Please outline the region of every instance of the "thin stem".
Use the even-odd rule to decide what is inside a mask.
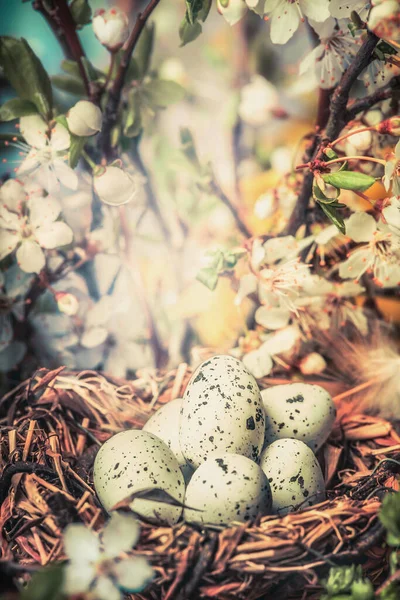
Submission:
[[[385,86],[379,89],[375,92],[355,102],[350,106],[348,110],[348,114],[349,120],[353,120],[360,113],[369,110],[373,106],[378,103],[388,99],[392,98],[394,91],[400,89],[400,76],[396,76]]]
[[[210,184],[211,190],[223,203],[229,210],[233,217],[240,232],[247,238],[252,237],[252,234],[244,222],[240,217],[238,209],[231,201],[222,190],[219,185],[214,178],[213,178]]]
[[[350,160],[356,160],[367,161],[376,163],[384,165],[386,165],[386,161],[385,160],[372,157],[360,156],[344,156],[346,157],[341,157],[324,162],[324,166],[330,165],[336,163],[346,162]]]
[[[151,0],[143,12],[138,14],[136,21],[128,40],[116,75],[112,86],[109,93],[108,100],[104,113],[103,128],[101,138],[101,147],[103,155],[108,159],[112,156],[111,139],[111,132],[117,120],[118,110],[121,98],[122,91],[125,81],[131,57],[141,34],[149,17],[160,1],[161,0]]]
[[[359,133],[362,133],[368,131],[374,131],[376,130],[374,126],[370,127],[364,127],[357,129],[351,131],[346,134],[341,136],[335,140],[329,143],[328,146],[330,148],[347,139]]]
[[[81,154],[93,171],[98,168],[98,166],[90,157],[88,153],[84,150],[82,150]]]
[[[361,73],[368,65],[379,39],[374,33],[368,32],[365,40],[356,55],[352,63],[343,75],[330,100],[330,113],[327,121],[324,137],[320,132],[320,125],[317,120],[315,137],[306,153],[304,162],[323,159],[323,150],[329,143],[337,138],[345,125],[350,119],[350,114],[347,109],[351,87]],[[307,211],[312,194],[313,174],[309,170],[304,176],[302,184],[297,201],[283,235],[294,235],[300,226],[306,219]],[[318,113],[318,119],[327,114],[323,106],[319,106]],[[320,92],[319,103],[327,103],[327,98]]]

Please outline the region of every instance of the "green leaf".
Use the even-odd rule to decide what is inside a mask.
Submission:
[[[174,81],[164,80],[154,80],[143,85],[141,89],[146,99],[152,108],[164,108],[171,104],[179,101],[183,99],[185,95],[185,91],[184,88]]]
[[[27,116],[37,114],[37,108],[32,102],[18,98],[14,98],[4,103],[0,108],[0,121],[10,121],[18,118],[23,116]]]
[[[341,233],[345,234],[346,230],[344,221],[342,217],[337,213],[337,209],[329,204],[318,203],[325,214],[329,219],[338,229]]]
[[[327,183],[337,188],[358,191],[364,191],[370,188],[375,182],[375,178],[365,174],[351,171],[339,171],[341,172],[326,174],[322,175],[323,180]]]
[[[51,118],[53,102],[51,83],[49,78],[41,62],[34,53],[25,39],[18,39],[6,36],[0,37],[0,64],[3,68],[4,74],[21,99],[32,102],[37,108],[39,113],[47,119]]]
[[[129,63],[129,64],[126,77],[126,81],[128,82],[133,81],[140,80],[140,70],[137,61],[132,57]]]
[[[189,43],[197,39],[202,32],[202,28],[201,24],[197,22],[192,25],[189,22],[186,16],[185,16],[180,25],[179,30],[179,34],[181,42],[181,46],[184,46]]]
[[[139,75],[138,79],[142,79],[147,74],[150,64],[154,43],[154,24],[145,26],[140,36],[134,51],[134,57],[138,71]]]
[[[186,156],[192,163],[198,167],[200,167],[200,161],[199,161],[194,141],[193,136],[191,132],[188,128],[180,128],[180,137],[182,146],[182,150]]]
[[[379,514],[379,518],[381,522],[387,530],[387,541],[390,546],[395,546],[400,545],[400,492],[391,494],[387,494],[383,500],[381,509]]]
[[[82,80],[77,78],[66,75],[56,75],[51,78],[52,83],[56,88],[69,93],[80,96],[85,96],[86,94],[85,88]]]
[[[70,134],[71,141],[69,151],[69,166],[74,169],[77,165],[83,149],[88,138],[80,136],[77,136]]]
[[[336,189],[336,196],[332,198],[326,196],[316,183],[314,183],[313,188],[313,196],[316,201],[322,204],[332,204],[336,202],[340,194],[340,190]]]
[[[329,147],[324,150],[324,154],[328,159],[332,160],[338,158],[338,156],[335,151],[331,148],[330,149]]]
[[[92,65],[90,61],[83,57],[82,59],[82,63],[88,75],[89,81],[101,80],[105,80],[105,75],[101,70],[96,68]],[[72,60],[63,60],[61,63],[61,69],[65,72],[77,79],[81,81],[81,72],[79,66],[77,62]]]
[[[129,93],[128,98],[128,107],[127,112],[124,119],[125,123],[123,132],[125,136],[131,138],[135,137],[139,135],[142,129],[141,104],[140,95],[138,94],[136,89],[132,89]]]
[[[199,21],[205,22],[211,8],[212,0],[186,0],[186,12],[179,28],[179,34],[181,41],[181,46],[183,46],[190,42],[195,40],[202,32],[202,27]]]
[[[92,14],[91,8],[87,0],[72,0],[69,6],[69,8],[76,25],[81,26],[88,24],[91,20]]]
[[[34,574],[26,589],[21,593],[20,598],[22,600],[61,600],[62,596],[62,587],[64,574],[63,573],[63,565],[52,565],[54,566],[47,567]]]
[[[215,268],[209,267],[200,270],[197,275],[196,279],[212,291],[216,288],[218,281],[218,273]]]

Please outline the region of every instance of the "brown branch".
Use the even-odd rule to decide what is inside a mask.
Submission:
[[[228,209],[233,217],[240,232],[247,238],[252,237],[252,234],[244,222],[241,218],[239,214],[238,209],[226,195],[220,187],[214,177],[210,183],[210,187],[213,194],[219,198],[222,202]]]
[[[400,89],[400,76],[396,76],[385,86],[379,89],[375,92],[355,102],[349,107],[347,112],[350,120],[355,119],[359,113],[369,110],[373,106],[380,102],[391,98],[394,92],[395,91]]]
[[[106,107],[104,113],[103,125],[100,144],[103,155],[108,159],[112,158],[111,137],[111,132],[117,120],[118,110],[121,98],[122,91],[132,54],[147,21],[151,14],[158,4],[160,0],[151,0],[143,12],[138,14],[135,24],[128,39],[125,50],[122,56],[120,64],[112,86],[110,90]]]
[[[42,14],[48,24],[59,42],[64,54],[67,59],[75,61],[78,65],[87,95],[92,102],[96,99],[97,88],[89,81],[83,60],[86,56],[76,30],[76,24],[73,18],[66,0],[54,0],[54,9],[49,9],[43,0],[35,0],[32,5],[35,10]]]
[[[323,155],[323,150],[327,143],[331,142],[337,138],[345,125],[351,118],[347,106],[351,89],[358,76],[369,64],[375,47],[380,39],[369,31],[365,40],[356,55],[353,62],[343,75],[330,100],[329,114],[324,135],[320,134],[320,126],[317,121],[316,133],[314,139],[307,153],[305,162],[321,159]],[[287,226],[284,231],[284,235],[294,235],[305,219],[312,192],[313,176],[311,172],[306,172],[297,201]],[[318,110],[318,119],[327,114],[325,108],[320,106]],[[326,103],[327,99],[320,92],[320,103]]]

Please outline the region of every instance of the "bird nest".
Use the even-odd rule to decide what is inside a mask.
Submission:
[[[318,456],[325,473],[328,500],[316,506],[280,517],[266,516],[256,521],[226,528],[202,528],[183,523],[170,527],[142,523],[141,538],[134,552],[145,555],[155,570],[156,576],[150,587],[134,597],[141,600],[193,600],[198,598],[241,599],[251,600],[268,597],[313,599],[320,596],[319,580],[330,566],[362,562],[369,577],[378,585],[387,570],[386,551],[382,543],[383,530],[378,517],[382,497],[389,489],[397,489],[396,469],[400,451],[400,439],[391,423],[382,419],[356,413],[347,393],[337,399],[338,416],[333,432]],[[41,370],[4,397],[0,403],[0,465],[2,476],[0,481],[1,525],[2,532],[1,555],[2,564],[18,565],[19,576],[36,565],[43,565],[63,559],[62,531],[69,522],[82,522],[96,530],[104,524],[106,516],[95,496],[92,478],[93,461],[100,444],[113,434],[128,428],[140,428],[156,408],[172,399],[181,396],[190,376],[190,369],[184,364],[169,373],[144,372],[134,381],[122,381],[90,371],[74,373],[59,369],[53,371]]]

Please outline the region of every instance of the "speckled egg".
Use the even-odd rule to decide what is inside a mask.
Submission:
[[[264,437],[264,414],[259,389],[254,378],[240,361],[229,355],[217,355],[203,362],[192,375],[183,397],[179,434],[181,449],[188,463],[196,468],[213,452],[239,454],[256,461],[262,449]]]
[[[141,490],[159,488],[168,493],[178,501],[183,503],[185,488],[183,477],[177,459],[165,443],[160,439],[151,433],[138,430],[129,430],[114,435],[102,445],[96,457],[94,465],[94,486],[100,501],[106,510],[110,510],[113,506],[133,493]],[[171,524],[177,523],[181,515],[183,508],[154,501],[135,498],[130,506],[134,511],[143,516]]]
[[[303,442],[293,439],[282,439],[274,442],[263,451],[260,458],[260,466],[268,478],[272,494],[272,513],[283,515],[299,508],[303,509],[323,501],[325,497],[325,484],[321,468],[312,450]]]
[[[243,456],[235,454],[215,454],[209,456],[194,473],[186,491],[184,517],[184,521],[218,525],[226,525],[235,521],[244,522],[253,519],[260,514],[268,514],[271,508],[271,491],[267,478],[261,468],[253,461]]]
[[[193,473],[192,468],[188,465],[180,447],[179,438],[179,429],[180,413],[182,402],[182,398],[177,398],[160,407],[149,419],[144,426],[143,430],[154,434],[166,443],[177,459],[179,465],[186,481],[188,481]]]
[[[261,392],[266,423],[265,428],[265,441],[264,448],[277,439],[288,438],[297,439],[304,442],[314,451],[321,447],[331,432],[335,419],[336,411],[333,401],[329,393],[321,386],[301,383],[295,383],[273,386]]]

